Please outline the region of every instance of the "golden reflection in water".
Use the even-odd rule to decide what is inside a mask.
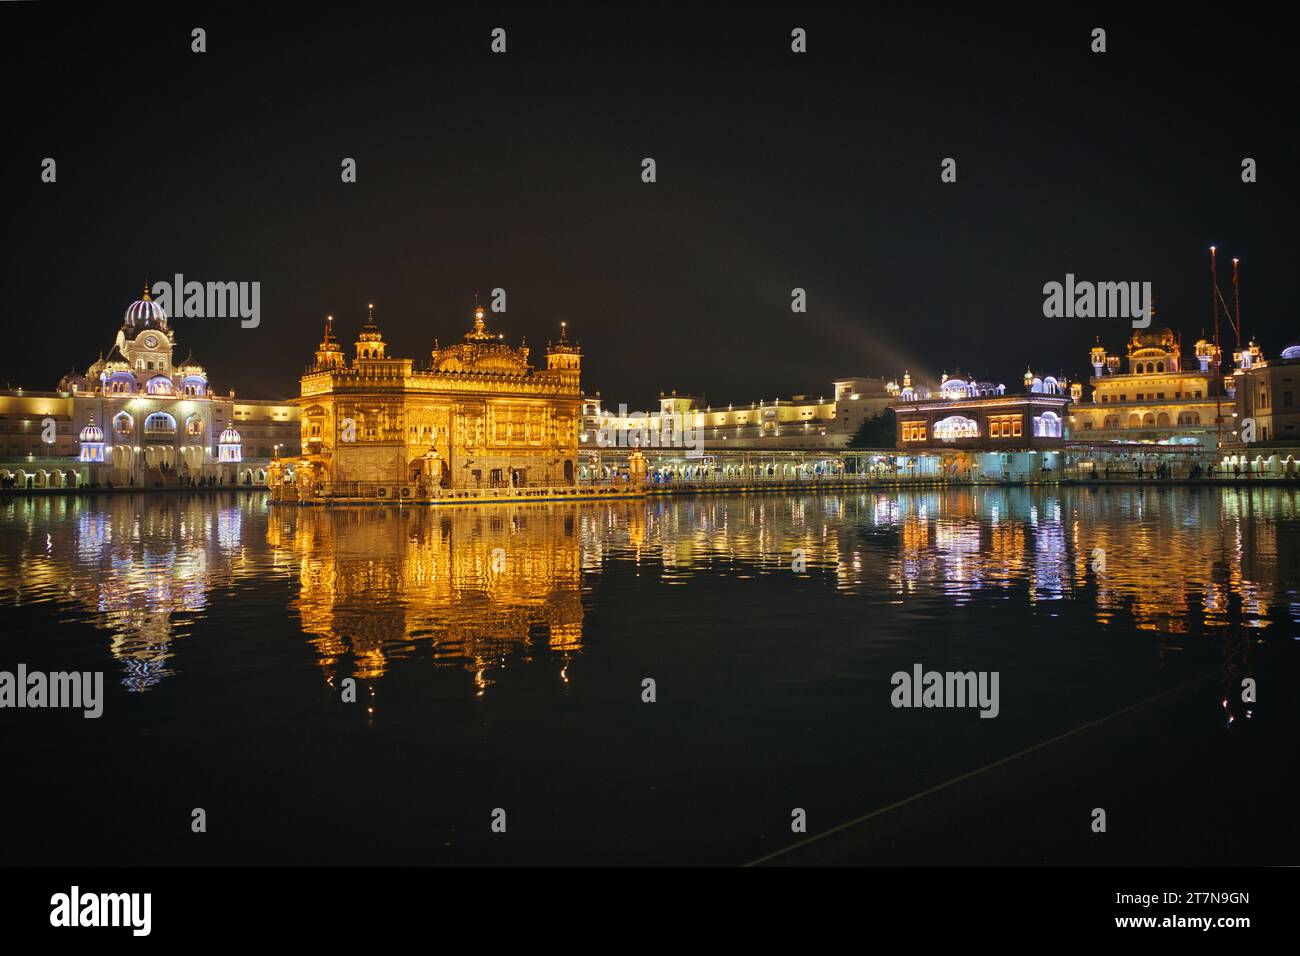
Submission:
[[[379,509],[294,509],[273,513],[267,536],[273,549],[291,551],[297,563],[298,596],[293,605],[316,651],[318,663],[332,686],[347,675],[364,682],[383,677],[392,658],[422,656],[427,645],[436,664],[462,666],[472,672],[480,694],[493,682],[488,675],[513,660],[530,661],[541,651],[558,656],[561,681],[569,679],[563,662],[583,648],[583,575],[600,571],[605,542],[616,536],[635,545],[644,530],[641,504],[625,502],[597,505]]]
[[[261,495],[0,498],[0,607],[51,604],[55,620],[88,621],[110,633],[109,652],[124,666],[126,687],[143,691],[169,673],[173,642],[210,613],[215,594],[240,594],[221,614],[238,622],[250,599],[277,599],[263,581],[282,576],[297,591],[291,607],[326,678],[379,679],[395,658],[416,657],[469,670],[481,694],[495,670],[512,661],[554,657],[558,679],[568,680],[567,660],[584,647],[584,595],[610,560],[630,562],[638,577],[678,587],[721,574],[742,580],[774,575],[791,581],[794,549],[805,553],[804,578],[826,581],[845,598],[857,595],[868,603],[824,608],[827,614],[871,613],[871,602],[918,605],[929,612],[978,600],[1026,601],[1054,615],[1053,602],[1069,601],[1103,625],[1131,623],[1157,638],[1163,653],[1196,626],[1232,637],[1230,671],[1249,673],[1250,645],[1242,635],[1300,615],[1294,583],[1300,576],[1300,549],[1285,532],[1300,519],[1300,491],[1288,488],[1183,491],[1132,487],[1061,492],[998,488],[892,493],[673,497],[640,502],[393,509],[269,508]],[[1105,571],[1093,569],[1095,549],[1105,550]],[[623,590],[608,600],[638,600],[645,596]],[[497,547],[504,562],[492,567]]]
[[[16,605],[56,601],[80,609],[82,616],[111,633],[109,651],[124,667],[123,683],[130,691],[144,691],[169,673],[172,641],[184,635],[186,624],[205,614],[212,590],[228,587],[249,574],[243,550],[243,524],[251,509],[261,509],[261,502],[234,494],[217,498],[130,495],[102,496],[93,506],[62,496],[15,498],[4,503],[5,532],[19,548],[0,551],[0,584]]]
[[[1229,625],[1234,607],[1245,627],[1267,628],[1269,614],[1289,594],[1286,574],[1279,569],[1278,524],[1294,522],[1300,512],[1300,493],[1292,489],[1197,491],[1134,488],[1080,489],[1060,494],[1013,487],[793,498],[769,496],[652,500],[643,554],[660,553],[666,577],[687,578],[706,571],[736,570],[740,574],[789,571],[793,549],[803,549],[809,571],[833,570],[837,589],[848,592],[883,590],[900,598],[926,591],[941,593],[957,605],[970,601],[979,590],[1019,588],[1031,604],[1067,599],[1091,599],[1098,623],[1108,624],[1127,614],[1138,628],[1165,634],[1184,634],[1194,619],[1214,628]],[[1096,548],[1105,551],[1105,571],[1092,569]]]

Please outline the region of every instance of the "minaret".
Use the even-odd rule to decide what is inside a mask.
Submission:
[[[1209,373],[1211,370],[1211,363],[1214,362],[1217,356],[1217,351],[1212,343],[1207,340],[1203,330],[1201,338],[1195,344],[1195,351],[1199,364],[1199,371],[1203,373]]]
[[[1105,350],[1100,343],[1099,337],[1097,337],[1096,344],[1090,349],[1090,362],[1094,369],[1094,377],[1099,378],[1103,376],[1107,361],[1107,355]]]
[[[581,356],[580,346],[570,342],[567,336],[567,322],[561,321],[561,331],[559,340],[553,344],[548,343],[547,354],[547,368],[567,370],[576,372],[580,370]]]
[[[1234,353],[1234,358],[1237,368],[1241,370],[1249,370],[1261,363],[1263,358],[1262,352],[1255,340],[1251,339],[1246,346]]]
[[[385,344],[379,329],[375,323],[373,313],[374,305],[369,303],[367,319],[355,344],[356,356],[357,360],[366,359],[385,359]]]
[[[327,315],[324,334],[321,342],[315,354],[315,367],[319,369],[345,366],[344,354],[338,341],[333,332],[333,315]]]

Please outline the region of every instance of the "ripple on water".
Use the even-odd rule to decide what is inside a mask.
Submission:
[[[441,509],[271,509],[264,496],[6,498],[0,506],[0,607],[31,622],[89,624],[105,634],[105,648],[130,688],[144,691],[177,672],[176,645],[197,635],[215,615],[227,627],[290,638],[331,679],[347,673],[376,679],[394,662],[427,662],[469,670],[480,680],[504,662],[569,658],[584,652],[588,620],[631,616],[666,633],[699,625],[701,611],[750,620],[746,641],[778,651],[803,621],[815,620],[824,633],[847,633],[867,622],[883,642],[906,640],[924,626],[959,627],[965,614],[1022,614],[1172,635],[1250,628],[1262,634],[1296,622],[1296,596],[1279,571],[1297,564],[1297,493],[1290,489],[1080,489],[1064,491],[988,488],[867,494],[674,498],[624,502]]]

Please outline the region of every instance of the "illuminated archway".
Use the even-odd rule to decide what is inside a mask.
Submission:
[[[1060,418],[1055,412],[1045,411],[1040,415],[1033,418],[1034,437],[1062,437],[1062,423]]]
[[[979,434],[978,423],[972,419],[957,414],[943,419],[935,423],[932,434],[936,441],[950,441],[962,439],[976,438]]]
[[[146,438],[159,438],[174,437],[177,430],[177,423],[173,416],[165,412],[154,412],[145,419],[143,429]]]

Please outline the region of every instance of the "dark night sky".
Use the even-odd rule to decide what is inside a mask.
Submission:
[[[184,10],[5,2],[0,9],[5,142],[0,172],[4,219],[5,330],[0,382],[45,389],[107,348],[145,277],[262,282],[262,326],[246,331],[234,320],[177,320],[180,355],[191,347],[216,385],[261,398],[292,395],[329,311],[349,344],[371,300],[392,352],[426,361],[435,336],[446,343],[466,330],[474,294],[505,286],[510,308],[493,326],[539,350],[564,317],[585,346],[584,384],[610,401],[645,406],[663,388],[706,395],[715,404],[827,391],[834,376],[962,369],[1017,386],[1025,366],[1082,377],[1093,336],[1119,349],[1128,329],[1121,319],[1043,319],[1042,283],[1065,278],[1153,281],[1159,318],[1192,341],[1209,320],[1208,245],[1242,258],[1244,320],[1270,356],[1300,335],[1289,283],[1298,257],[1294,53],[1277,23],[1250,23],[1229,7],[1152,15],[1093,7],[1080,14],[937,13],[893,3],[867,13],[808,6],[679,8],[653,4],[446,11],[442,5],[283,9],[269,4],[186,4]],[[1108,28],[1109,53],[1089,53],[1091,27]],[[509,53],[489,53],[489,30],[507,28]],[[791,27],[808,29],[809,53],[789,52]],[[1240,183],[1241,157],[1258,159],[1260,182]],[[790,313],[791,287],[808,289],[809,313]],[[208,53],[190,53],[191,27],[208,29]],[[340,183],[341,158],[357,158],[359,183]],[[939,161],[957,158],[958,183],[940,183]],[[58,183],[39,182],[42,157],[58,160]],[[659,182],[640,182],[642,157],[657,159]]]

